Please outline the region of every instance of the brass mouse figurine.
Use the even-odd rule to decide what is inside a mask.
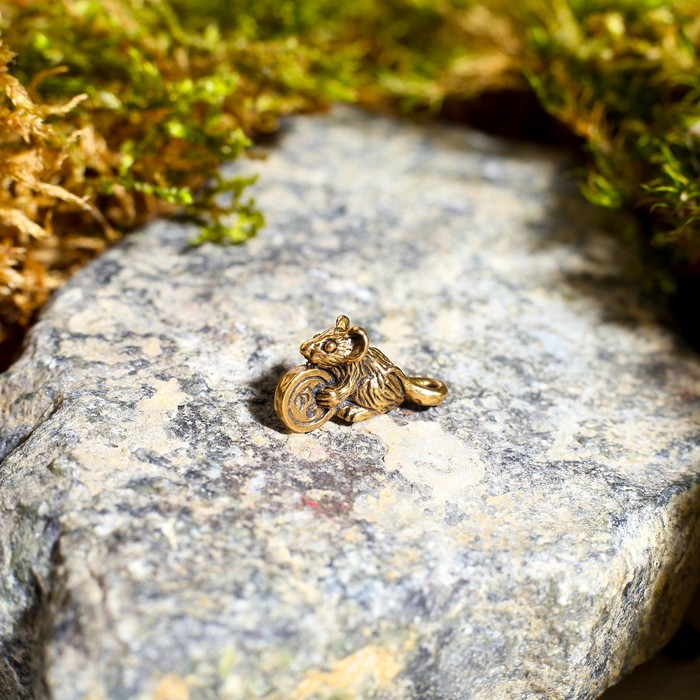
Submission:
[[[359,326],[350,327],[348,316],[341,315],[337,318],[335,326],[318,334],[301,345],[300,352],[308,360],[307,365],[292,369],[279,381],[275,397],[275,408],[281,420],[294,432],[308,432],[322,425],[334,415],[349,423],[356,423],[390,411],[407,400],[422,406],[436,406],[444,400],[448,392],[446,385],[440,380],[422,377],[409,377],[379,350],[370,346],[367,331]]]

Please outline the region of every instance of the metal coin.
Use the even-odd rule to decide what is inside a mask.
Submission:
[[[321,426],[335,414],[337,408],[328,408],[317,405],[315,397],[316,393],[330,384],[332,377],[330,373],[322,369],[299,366],[288,371],[279,382],[275,394],[275,410],[280,419],[288,428],[294,432],[304,433],[309,432]]]

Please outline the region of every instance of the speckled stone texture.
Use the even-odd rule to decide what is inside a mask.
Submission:
[[[333,116],[294,119],[267,159],[244,166],[262,175],[257,194],[269,224],[257,239],[241,248],[187,247],[194,228],[161,222],[127,240],[86,269],[61,291],[32,333],[23,357],[1,379],[0,554],[0,697],[63,700],[405,700],[590,699],[669,640],[697,578],[700,549],[700,364],[656,318],[622,263],[624,255],[565,177],[567,165],[551,154],[449,127],[419,128],[339,109]],[[409,373],[443,378],[452,391],[443,406],[426,410],[403,409],[353,427],[332,423],[308,435],[287,435],[273,413],[273,389],[284,370],[302,362],[298,344],[332,323],[340,312],[366,327],[374,344]]]

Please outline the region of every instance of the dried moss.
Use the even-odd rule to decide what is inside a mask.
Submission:
[[[123,233],[155,216],[181,211],[201,221],[201,240],[242,242],[257,231],[263,219],[247,192],[249,179],[219,177],[219,164],[240,157],[259,134],[275,130],[281,116],[292,112],[320,110],[336,99],[399,112],[438,114],[446,100],[470,102],[485,93],[516,90],[534,93],[542,106],[587,143],[591,167],[584,189],[591,200],[605,207],[629,207],[646,213],[660,268],[683,274],[700,274],[700,188],[698,184],[700,4],[691,0],[489,0],[351,0],[341,3],[324,0],[14,0],[1,2],[0,110],[0,343],[27,324],[51,291],[77,267]]]

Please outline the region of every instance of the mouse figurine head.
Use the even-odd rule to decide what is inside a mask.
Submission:
[[[361,361],[367,354],[369,347],[369,338],[364,328],[358,326],[350,327],[349,317],[342,315],[337,318],[335,326],[318,334],[300,346],[300,352],[309,362],[321,368],[330,368]]]

